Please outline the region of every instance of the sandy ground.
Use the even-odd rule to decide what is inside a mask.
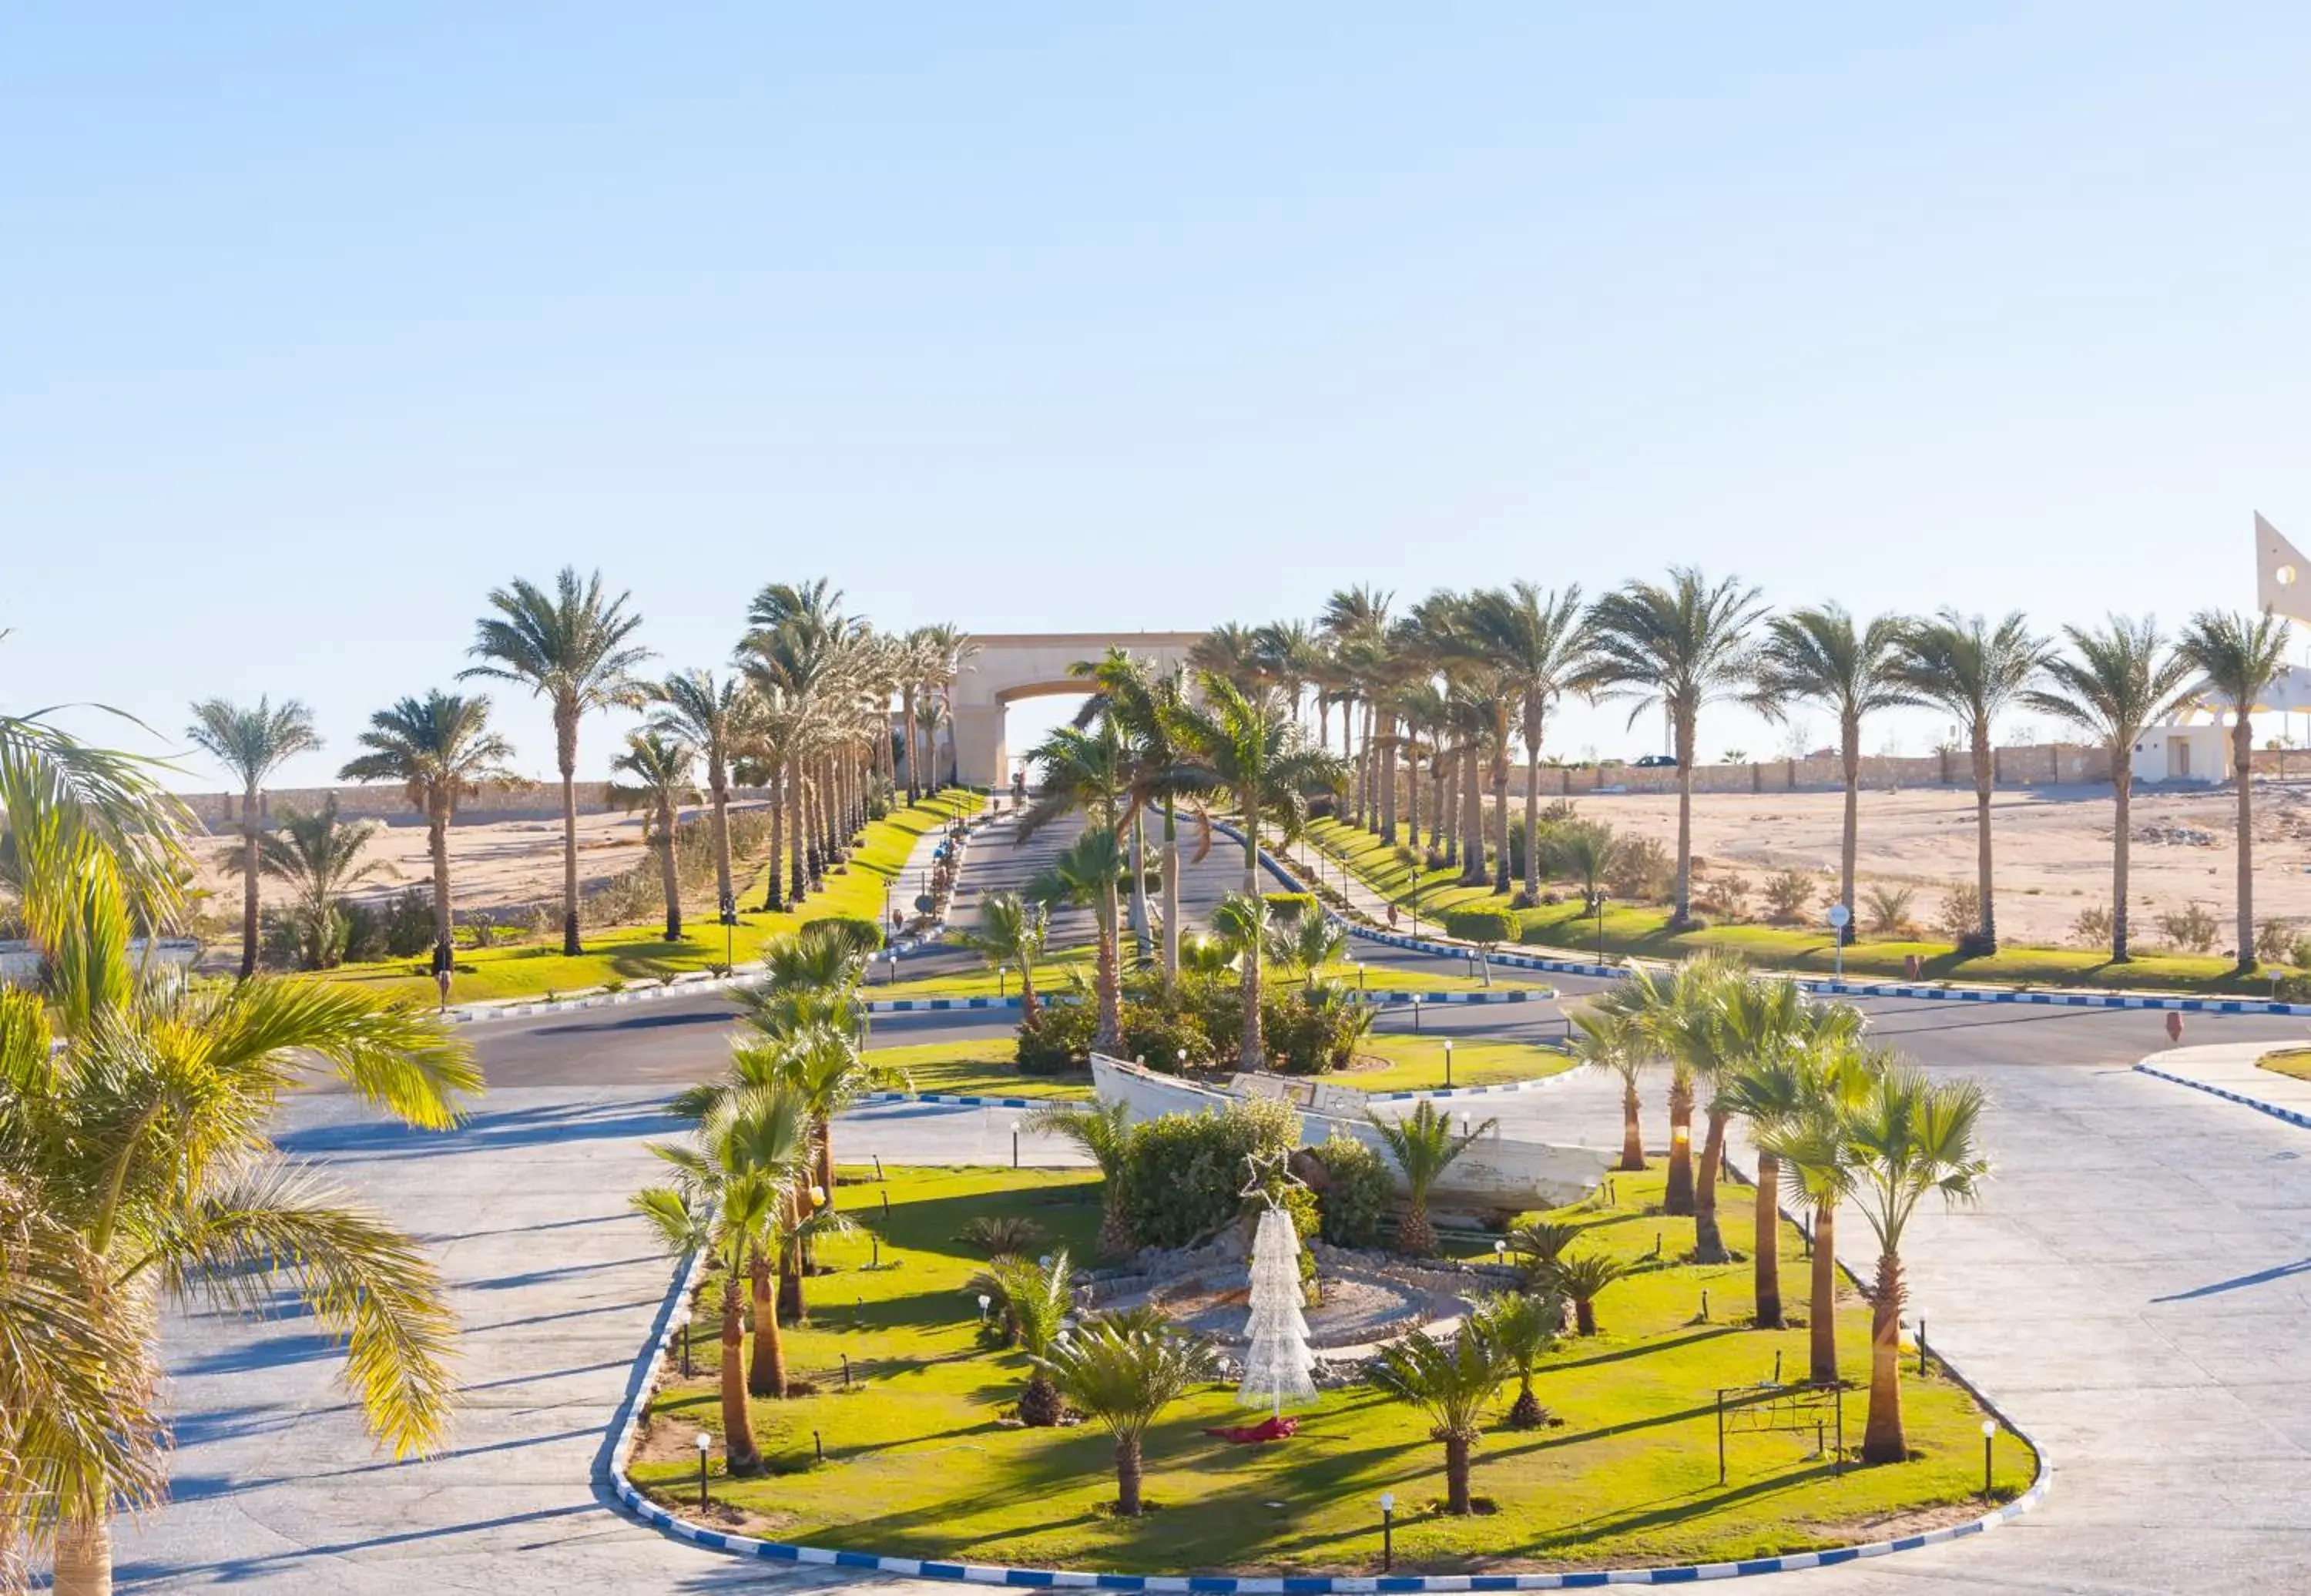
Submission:
[[[2062,946],[2080,907],[2109,903],[2114,816],[2108,787],[2001,790],[1993,799],[2001,933],[2016,941]],[[2158,940],[2150,917],[2199,902],[2226,925],[2219,946],[2229,946],[2236,795],[2221,791],[2135,793],[2131,889],[2141,936]],[[1858,876],[1862,886],[1882,882],[1917,889],[1913,916],[1930,921],[1944,888],[1975,878],[1974,795],[1967,789],[1864,790],[1861,801]],[[1766,875],[1789,867],[1833,875],[1837,865],[1843,794],[1832,792],[1696,796],[1694,807],[1695,852],[1713,868],[1731,869],[1749,877],[1754,906]],[[2311,786],[2260,781],[2255,790],[2257,917],[2288,917],[2311,927]],[[1677,817],[1674,796],[1604,794],[1578,798],[1576,811],[1673,844]],[[2204,833],[2204,841],[2173,840],[2177,832]]]

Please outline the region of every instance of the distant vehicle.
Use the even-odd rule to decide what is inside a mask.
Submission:
[[[1679,763],[1675,755],[1663,754],[1644,755],[1634,762],[1636,768],[1675,768]]]

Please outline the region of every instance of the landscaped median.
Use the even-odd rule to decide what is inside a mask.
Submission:
[[[566,956],[556,942],[458,950],[451,995],[452,1004],[543,999],[588,991],[632,990],[663,985],[677,976],[711,974],[730,962],[743,966],[758,959],[763,944],[819,918],[858,918],[881,922],[887,887],[894,887],[918,842],[927,834],[980,810],[985,799],[975,792],[957,789],[901,808],[865,827],[846,865],[837,866],[798,909],[774,912],[743,910],[728,935],[710,911],[691,922],[690,933],[681,941],[667,941],[658,925],[588,930],[584,954]],[[423,957],[345,965],[316,976],[429,1005],[436,995]],[[739,896],[741,904],[763,902],[764,887],[761,869]]]
[[[2028,1443],[2001,1428],[1990,1444],[1990,1503],[1984,1501],[1983,1408],[1942,1370],[1903,1376],[1911,1461],[1870,1468],[1817,1452],[1813,1419],[1834,1424],[1835,1398],[1785,1413],[1783,1427],[1733,1427],[1719,1477],[1719,1394],[1805,1370],[1807,1330],[1746,1329],[1749,1266],[1687,1264],[1693,1221],[1660,1216],[1661,1174],[1617,1175],[1611,1195],[1548,1217],[1579,1227],[1578,1246],[1629,1271],[1595,1297],[1596,1336],[1567,1336],[1540,1359],[1532,1385],[1546,1417],[1539,1428],[1511,1429],[1503,1418],[1514,1378],[1488,1409],[1474,1459],[1475,1515],[1442,1513],[1442,1454],[1425,1416],[1360,1382],[1325,1391],[1288,1440],[1234,1445],[1205,1431],[1250,1421],[1229,1383],[1204,1383],[1163,1412],[1144,1443],[1146,1516],[1118,1516],[1112,1443],[1097,1426],[1023,1428],[1012,1414],[1031,1366],[982,1330],[972,1223],[1030,1226],[1011,1245],[1088,1262],[1100,1216],[1100,1179],[1092,1173],[894,1168],[850,1173],[839,1195],[857,1230],[821,1243],[808,1321],[786,1331],[787,1368],[808,1391],[750,1405],[767,1471],[735,1480],[722,1471],[714,1315],[667,1336],[668,1370],[641,1400],[626,1468],[646,1513],[698,1526],[685,1534],[738,1552],[875,1566],[883,1557],[936,1564],[900,1570],[965,1578],[966,1567],[1100,1569],[1137,1575],[1335,1575],[1367,1579],[1381,1569],[1380,1495],[1393,1493],[1396,1574],[1491,1574],[1546,1585],[1568,1571],[1731,1563],[1791,1554],[1827,1562],[1858,1543],[1882,1551],[1981,1527],[1985,1511],[2023,1496],[2039,1470]],[[1850,1381],[1868,1371],[1868,1308],[1848,1292],[1838,1305],[1840,1355]],[[1784,1279],[1802,1295],[1802,1238],[1779,1226]],[[1844,1397],[1846,1447],[1859,1441],[1867,1393],[1856,1384]],[[1723,1215],[1729,1242],[1749,1242],[1746,1203]],[[701,1435],[708,1439],[707,1506],[699,1507]]]

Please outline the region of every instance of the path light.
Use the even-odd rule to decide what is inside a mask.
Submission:
[[[1353,961],[1356,977],[1359,992],[1365,990],[1365,974],[1364,964],[1361,960]]]
[[[1420,1033],[1422,994],[1416,992],[1410,995],[1410,1004],[1414,1016],[1416,1034]]]
[[[1177,1056],[1180,1068],[1182,1073],[1186,1072],[1190,1067],[1190,1060],[1188,1049],[1182,1048],[1178,1050]]]
[[[1496,1239],[1494,1243],[1496,1265],[1504,1267],[1506,1245],[1505,1240]]]
[[[699,1461],[699,1507],[702,1511],[708,1507],[709,1462],[712,1439],[708,1433],[702,1430],[695,1435],[694,1443]]]
[[[1982,1422],[1981,1428],[1984,1443],[1984,1470],[1983,1497],[1986,1504],[1991,1498],[1993,1490],[1993,1450],[1998,1426],[1994,1420],[1986,1419]]]
[[[977,1300],[981,1321],[983,1325],[987,1321],[991,1304],[991,1298],[990,1295],[982,1293],[978,1295]]]
[[[1452,1070],[1453,1042],[1448,1036],[1443,1042],[1444,1077],[1444,1087],[1451,1090],[1452,1084]],[[1464,1115],[1463,1124],[1465,1129],[1466,1119]]]
[[[1383,1492],[1378,1499],[1382,1517],[1383,1548],[1383,1573],[1392,1570],[1392,1518],[1395,1498],[1393,1492]]]
[[[1007,997],[1007,964],[999,962],[998,966],[999,977],[999,999]]]
[[[1012,1144],[1012,1166],[1016,1171],[1021,1167],[1021,1156],[1020,1145],[1021,1125],[1018,1121],[1015,1120],[1010,1122],[1009,1128]]]
[[[1471,1118],[1468,1113],[1464,1113],[1460,1116],[1461,1135],[1464,1140],[1470,1138],[1472,1135],[1471,1127]]]
[[[1918,1373],[1922,1378],[1927,1372],[1929,1352],[1925,1315],[1921,1308],[1918,1316],[1917,1324]]]

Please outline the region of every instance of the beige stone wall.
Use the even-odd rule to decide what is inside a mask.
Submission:
[[[1696,793],[1761,793],[1836,789],[1843,787],[1842,763],[1834,756],[1696,766],[1693,774]],[[1994,748],[1995,779],[2002,788],[2104,784],[2111,779],[2107,752],[2098,747],[2058,744]],[[1667,793],[1677,790],[1679,772],[1673,768],[1618,765],[1602,769],[1542,766],[1539,789],[1543,797],[1574,797],[1600,790]],[[1972,787],[1970,757],[1961,750],[1946,755],[1894,758],[1865,756],[1861,763],[1864,788]],[[1526,785],[1522,763],[1511,767],[1511,792],[1521,797]],[[2300,755],[2298,761],[2311,773],[2311,755]]]
[[[391,824],[417,824],[422,820],[398,786],[382,784],[273,789],[265,794],[263,814],[271,815],[285,805],[306,813],[316,811],[335,796],[342,818],[380,820]],[[511,790],[490,789],[468,799],[458,813],[460,824],[511,819],[558,817],[562,810],[559,783],[550,781]],[[183,800],[212,834],[239,827],[243,797],[239,793],[184,794]],[[576,784],[577,807],[581,814],[607,812],[614,808],[606,782],[582,781]],[[732,789],[733,798],[754,798],[767,796],[756,789]]]

